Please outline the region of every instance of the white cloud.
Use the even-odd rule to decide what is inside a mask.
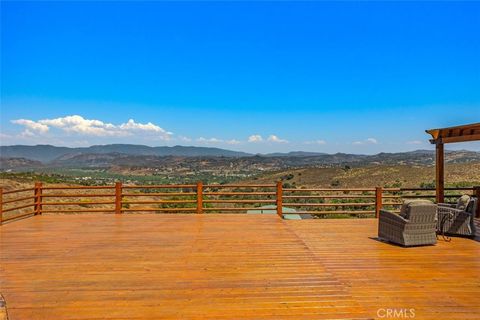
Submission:
[[[277,143],[288,143],[288,141],[284,139],[280,139],[278,136],[274,135],[270,135],[267,140],[267,141]]]
[[[49,127],[47,125],[30,120],[26,119],[18,119],[16,120],[12,120],[11,123],[21,125],[25,127],[27,129],[24,131],[28,131],[31,133],[30,129],[39,133],[45,133],[49,131]]]
[[[31,131],[29,129],[25,129],[24,131],[20,133],[20,137],[25,138],[29,138],[34,137],[37,135],[35,134]]]
[[[248,138],[248,142],[252,143],[256,143],[264,141],[263,140],[263,139],[261,135],[252,135]]]
[[[225,141],[226,144],[233,145],[237,145],[241,143],[241,141],[234,139],[229,140]]]
[[[120,137],[131,136],[137,134],[150,134],[162,140],[170,140],[172,133],[167,131],[160,127],[150,122],[144,124],[135,122],[132,118],[125,123],[118,125],[113,124],[94,119],[86,119],[78,115],[71,115],[69,116],[35,121],[24,119],[13,120],[12,123],[22,125],[27,129],[22,133],[25,135],[30,135],[32,130],[42,134],[47,133],[50,128],[55,128],[63,131],[69,133],[85,136],[104,137],[108,136],[113,137]]]
[[[418,145],[423,144],[423,141],[417,140],[411,140],[413,141],[408,141],[405,143],[412,145]]]
[[[247,141],[250,143],[273,142],[271,143],[288,143],[288,141],[284,139],[282,139],[275,135],[269,135],[267,139],[264,139],[261,135],[255,134],[250,136],[249,137]]]
[[[308,141],[304,142],[304,144],[309,145],[325,145],[328,143],[324,140],[316,140],[312,141]]]
[[[192,140],[191,138],[183,136],[179,136],[178,139],[179,140],[183,142],[191,142]]]
[[[356,145],[361,145],[374,144],[378,144],[378,143],[377,139],[373,138],[367,138],[367,139],[360,141],[356,141],[351,144]]]
[[[160,127],[150,122],[149,122],[145,124],[135,122],[133,119],[129,119],[127,123],[124,123],[119,126],[119,128],[124,130],[139,131],[149,131],[159,133],[163,133],[169,135],[173,134],[172,133],[166,131]]]
[[[215,138],[207,138],[201,137],[197,139],[197,142],[201,143],[210,144],[220,143],[224,141],[223,140]]]

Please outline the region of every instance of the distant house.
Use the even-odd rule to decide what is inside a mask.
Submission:
[[[295,209],[286,207],[282,207],[282,210],[284,219],[291,220],[312,219],[313,217],[312,215],[308,214],[299,214],[295,212],[297,212]],[[248,210],[246,214],[275,214],[277,213],[276,206],[274,205],[265,205],[267,206],[262,206],[255,209]]]

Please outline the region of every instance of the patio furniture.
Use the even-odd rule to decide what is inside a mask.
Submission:
[[[436,224],[437,206],[431,202],[426,200],[411,200],[405,202],[402,206],[400,214],[396,214],[385,210],[381,210],[379,217],[378,237],[383,240],[406,246],[432,245],[436,243]]]
[[[455,235],[473,237],[475,236],[476,229],[474,219],[476,211],[478,199],[464,194],[455,204],[438,203],[438,229],[440,233],[450,235]]]

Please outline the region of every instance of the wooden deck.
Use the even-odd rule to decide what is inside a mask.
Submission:
[[[306,244],[309,248],[322,262],[323,266],[348,287],[354,299],[358,302],[370,313],[376,313],[379,308],[402,309],[415,309],[416,319],[440,319],[451,320],[480,319],[480,242],[471,239],[455,237],[449,243],[440,238],[435,246],[404,248],[381,242],[376,239],[377,223],[376,219],[348,220],[329,220],[320,221],[287,221],[288,225]]]
[[[43,215],[9,223],[0,227],[0,291],[5,298],[10,319],[310,319],[385,319],[378,316],[378,309],[415,309],[416,319],[480,319],[480,243],[469,239],[454,238],[449,244],[440,240],[437,246],[405,249],[375,240],[377,221],[373,219],[281,221],[276,215],[161,215],[149,214],[135,215],[87,214],[81,215]]]

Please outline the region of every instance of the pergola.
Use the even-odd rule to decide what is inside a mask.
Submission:
[[[436,199],[438,203],[444,203],[444,144],[451,143],[474,141],[480,141],[480,123],[474,123],[465,125],[445,128],[425,130],[426,132],[432,136],[431,143],[436,145]]]

